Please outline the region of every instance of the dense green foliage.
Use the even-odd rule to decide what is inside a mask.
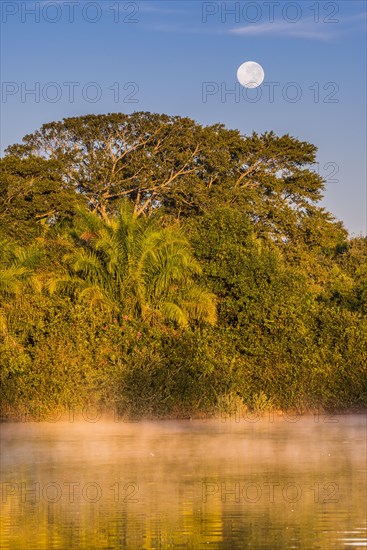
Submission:
[[[317,149],[288,135],[279,137],[271,132],[247,137],[219,125],[203,128],[190,119],[145,113],[82,116],[44,125],[40,130],[24,138],[23,143],[9,147],[0,167],[0,319],[1,391],[3,415],[42,414],[93,403],[134,415],[176,415],[227,412],[240,408],[355,408],[367,406],[367,238],[350,238],[340,222],[318,205],[325,185],[312,169]]]

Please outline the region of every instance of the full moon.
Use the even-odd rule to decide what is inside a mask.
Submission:
[[[237,78],[241,85],[247,88],[255,88],[261,85],[264,79],[265,74],[263,69],[261,65],[255,62],[251,61],[247,61],[239,66],[237,73]]]

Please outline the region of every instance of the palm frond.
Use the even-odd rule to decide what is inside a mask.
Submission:
[[[80,288],[82,288],[85,283],[83,279],[76,276],[68,274],[63,274],[65,275],[61,275],[50,277],[46,284],[46,288],[51,295],[55,293],[59,293],[67,295],[72,297],[77,295]]]
[[[215,325],[217,321],[217,315],[216,298],[214,294],[204,289],[197,285],[193,284],[187,288],[182,298],[180,298],[178,302],[182,308],[187,312],[189,319],[208,323],[212,325]]]
[[[176,323],[181,327],[188,327],[188,317],[184,311],[180,306],[173,302],[166,301],[161,305],[160,310],[162,312],[164,319],[168,321],[172,321]]]
[[[79,293],[78,295],[78,299],[80,302],[87,301],[90,307],[101,305],[106,306],[109,310],[114,310],[118,309],[116,303],[112,300],[103,291],[100,286],[90,285],[85,285]]]

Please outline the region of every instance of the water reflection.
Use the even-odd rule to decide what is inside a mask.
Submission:
[[[160,422],[153,423],[95,422],[22,423],[2,425],[2,477],[1,548],[14,550],[117,549],[219,548],[228,549],[305,549],[362,548],[367,546],[366,498],[366,420],[362,415],[334,417],[332,422],[312,417],[301,417],[292,422],[281,417],[268,417],[255,422],[244,420]]]

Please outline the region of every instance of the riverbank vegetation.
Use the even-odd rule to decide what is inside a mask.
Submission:
[[[287,135],[280,137],[271,132],[244,136],[219,124],[204,128],[190,119],[142,112],[131,114],[87,115],[45,125],[8,149],[1,162],[0,197],[0,345],[2,416],[11,418],[21,414],[46,415],[51,412],[93,404],[134,416],[194,415],[246,408],[261,410],[269,408],[306,410],[317,407],[340,410],[367,407],[367,237],[349,237],[342,224],[320,205],[325,183],[315,169],[317,147]]]

